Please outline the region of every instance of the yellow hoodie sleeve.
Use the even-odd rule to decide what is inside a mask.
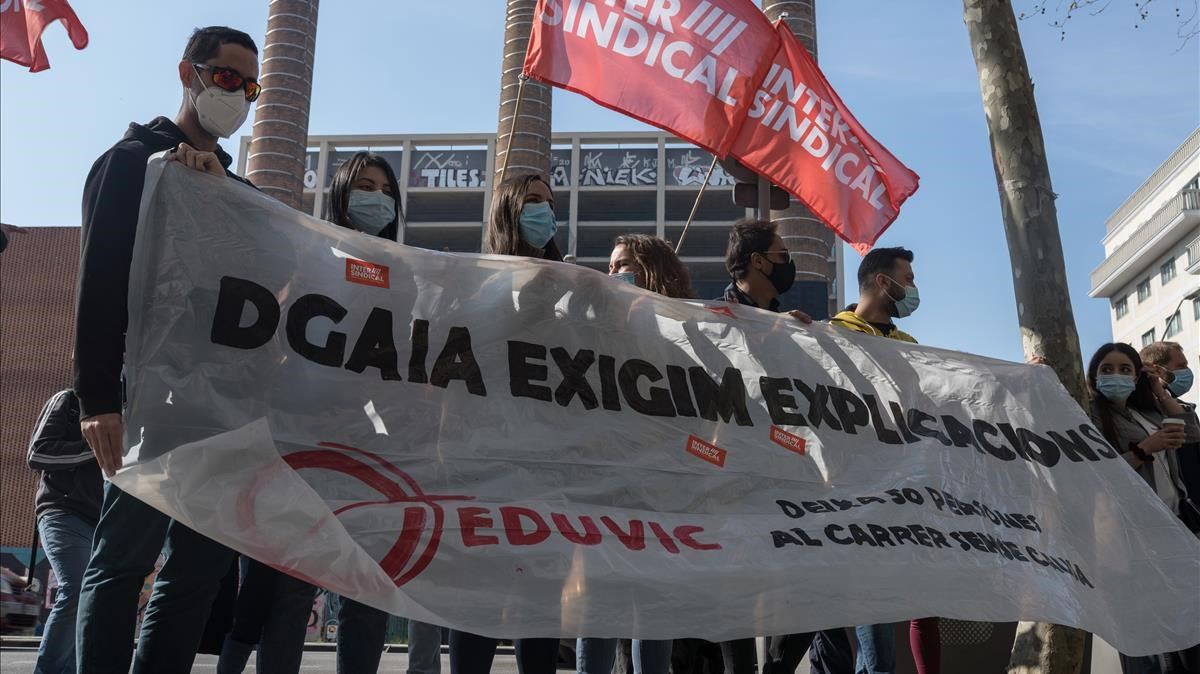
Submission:
[[[842,311],[829,321],[830,323],[838,327],[861,333],[917,344],[917,340],[910,335],[898,329],[892,330],[890,334],[886,335],[852,311]]]
[[[877,336],[882,336],[880,332],[853,312],[849,311],[842,311],[829,321],[830,323],[838,327],[861,333],[870,334]]]

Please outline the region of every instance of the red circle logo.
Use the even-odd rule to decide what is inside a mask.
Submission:
[[[319,449],[303,450],[287,454],[283,459],[294,470],[314,469],[332,471],[353,477],[380,494],[380,498],[348,504],[332,512],[336,516],[368,505],[404,504],[398,538],[378,563],[398,587],[412,580],[425,570],[436,555],[443,534],[445,514],[440,501],[470,501],[475,497],[462,495],[427,495],[412,477],[377,454],[338,443],[322,442]]]

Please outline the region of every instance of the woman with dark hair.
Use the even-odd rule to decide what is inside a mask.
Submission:
[[[225,643],[218,666],[218,674],[231,674],[243,671],[254,644],[258,644],[258,672],[295,672],[299,670],[307,624],[317,589],[306,582],[244,557],[242,581],[234,626]],[[398,239],[403,218],[395,172],[383,157],[366,151],[355,154],[338,167],[332,179],[329,197],[325,207],[325,218],[332,224],[393,241]],[[382,654],[389,615],[383,611],[348,598],[342,598],[338,612],[337,671],[346,674],[370,673],[377,671]],[[409,620],[409,672],[413,674],[438,674],[440,663],[441,628]]]
[[[325,207],[325,219],[336,225],[394,241],[398,241],[400,223],[402,219],[402,208],[398,202],[399,188],[394,171],[383,157],[369,152],[358,152],[338,167],[332,180],[328,200]]]
[[[695,297],[690,280],[690,274],[668,242],[658,237],[644,234],[626,234],[616,237],[609,263],[609,275],[623,280],[631,284],[668,297],[690,299]],[[613,669],[618,649],[618,638],[578,638],[576,652],[576,667],[578,674],[609,674]],[[673,642],[669,640],[636,640],[632,641],[632,662],[634,674],[667,674],[670,668]]]
[[[336,225],[394,241],[398,241],[403,214],[396,175],[384,157],[368,152],[358,152],[338,167],[332,180],[325,215],[327,220]],[[340,674],[371,673],[377,671],[383,650],[389,616],[386,612],[343,596],[338,612],[337,669]],[[410,674],[437,674],[440,670],[441,627],[410,620],[408,624],[408,654]]]
[[[511,255],[563,261],[554,239],[557,229],[557,220],[553,209],[554,199],[548,178],[536,172],[512,176],[500,183],[494,195],[486,235],[485,252],[500,255]],[[451,674],[489,674],[498,643],[497,639],[451,629],[449,639]],[[519,674],[556,674],[559,640],[555,638],[526,638],[514,641]]]
[[[562,256],[554,239],[557,229],[557,222],[553,208],[554,198],[550,184],[545,176],[535,173],[528,173],[509,178],[501,183],[494,194],[486,236],[486,252],[501,255],[510,255],[539,258],[562,262]]]
[[[1185,424],[1190,417],[1179,402],[1164,389],[1164,373],[1155,366],[1145,366],[1136,350],[1124,343],[1108,343],[1099,348],[1088,365],[1087,381],[1091,395],[1091,416],[1106,438],[1154,490],[1176,515],[1188,495],[1181,481],[1176,451],[1186,438]],[[1120,656],[1123,674],[1158,674],[1166,672],[1200,672],[1200,644],[1184,651],[1148,656]]]

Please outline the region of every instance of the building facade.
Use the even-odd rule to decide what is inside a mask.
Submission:
[[[578,264],[605,271],[614,238],[621,233],[649,233],[678,242],[713,158],[708,153],[662,132],[604,133],[554,133],[551,152],[551,174],[560,228],[555,240],[564,255],[573,255]],[[494,134],[309,136],[303,210],[321,218],[335,169],[358,150],[369,150],[383,156],[397,173],[405,217],[400,240],[407,245],[452,252],[480,253],[489,210],[497,150]],[[729,280],[723,263],[730,223],[754,212],[733,203],[734,179],[718,165],[711,178],[680,250],[699,298],[718,298]],[[840,242],[814,250],[813,242],[784,239],[797,265],[797,283],[781,300],[785,309],[802,309],[820,320],[844,303],[836,276],[843,260]],[[250,138],[242,138],[243,158]]]
[[[81,230],[77,227],[32,227],[11,236],[9,246],[0,256],[0,565],[24,574],[35,529],[34,500],[39,475],[28,467],[26,456],[30,437],[41,408],[53,394],[72,385],[71,356],[74,347],[75,295]],[[47,580],[44,557],[37,574],[43,583]]]
[[[1104,239],[1105,261],[1092,272],[1090,297],[1109,299],[1114,341],[1128,343],[1138,349],[1154,341],[1173,341],[1182,344],[1194,370],[1200,370],[1200,131],[1199,127],[1172,154],[1107,220]],[[1200,401],[1200,392],[1195,387],[1184,398],[1193,403]]]

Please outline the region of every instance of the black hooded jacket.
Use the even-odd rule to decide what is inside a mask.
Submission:
[[[42,471],[35,499],[35,510],[38,520],[47,512],[55,510],[73,513],[94,525],[98,520],[103,496],[103,477],[91,450],[81,435],[78,400],[71,390],[65,390],[57,393],[47,402],[38,418],[28,447],[27,462],[31,469]]]
[[[131,124],[123,138],[96,160],[87,178],[83,191],[81,248],[77,311],[74,375],[74,390],[79,399],[82,418],[122,411],[121,377],[127,316],[128,283],[147,162],[152,155],[188,142],[187,136],[170,119],[159,117],[145,125]],[[227,170],[233,159],[218,146],[216,153],[228,176],[250,184]]]

